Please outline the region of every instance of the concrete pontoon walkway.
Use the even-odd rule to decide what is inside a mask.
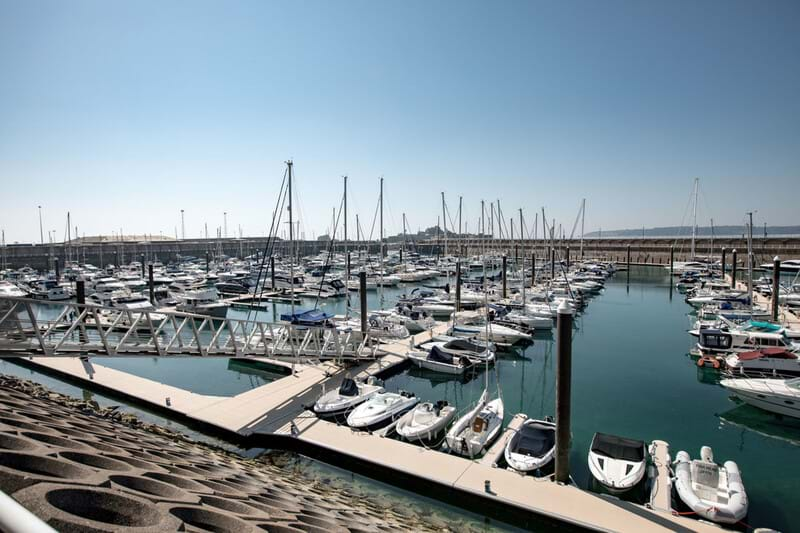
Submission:
[[[454,493],[544,516],[576,526],[605,531],[720,531],[716,526],[683,517],[674,516],[668,511],[658,512],[629,503],[496,467],[497,459],[502,455],[504,444],[523,420],[524,416],[515,416],[499,439],[483,459],[471,460],[323,421],[305,409],[326,389],[337,387],[346,374],[363,376],[372,375],[403,362],[407,341],[386,347],[392,350],[382,360],[344,370],[331,362],[314,365],[297,365],[293,374],[233,397],[208,396],[194,393],[74,358],[27,358],[26,364],[40,367],[103,388],[120,392],[143,403],[150,404],[225,432],[246,436],[261,435],[295,438],[305,446],[347,457],[351,460],[447,489]],[[420,344],[440,332],[435,330],[415,336],[414,344]],[[669,493],[660,493],[659,504],[669,510]]]

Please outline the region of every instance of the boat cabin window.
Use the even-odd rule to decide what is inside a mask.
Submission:
[[[727,349],[731,347],[732,340],[730,336],[721,333],[715,334],[706,333],[702,335],[702,344],[708,348],[712,348]]]
[[[488,425],[485,419],[479,416],[474,419],[472,426],[473,433],[482,433],[486,429]]]

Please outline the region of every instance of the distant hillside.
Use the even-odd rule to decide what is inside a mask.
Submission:
[[[645,229],[628,229],[605,231],[597,231],[586,233],[584,237],[591,238],[622,237],[620,238],[637,237],[664,237],[691,236],[692,230],[691,226],[676,227],[661,227]],[[747,230],[745,226],[727,225],[729,226],[713,226],[714,236],[743,236]],[[767,226],[766,230],[767,236],[788,235],[800,235],[800,226]],[[697,236],[711,236],[711,226],[697,227]],[[753,237],[764,237],[764,226],[753,226]]]

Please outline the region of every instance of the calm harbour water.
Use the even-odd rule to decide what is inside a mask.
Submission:
[[[782,420],[748,406],[738,406],[716,382],[719,377],[712,371],[698,368],[686,354],[693,343],[688,333],[690,308],[679,293],[671,292],[669,276],[663,268],[634,267],[629,276],[623,272],[608,280],[604,292],[593,299],[578,320],[573,342],[572,426],[573,441],[571,455],[572,476],[580,487],[588,487],[590,478],[587,466],[588,447],[595,430],[650,441],[658,439],[669,441],[673,458],[680,449],[697,456],[702,445],[712,446],[717,461],[734,460],[740,466],[751,503],[748,524],[788,531],[797,527],[792,510],[800,501],[796,480],[800,477],[800,421]],[[489,370],[490,391],[495,392],[498,378],[507,420],[519,411],[536,418],[554,414],[555,372],[555,345],[551,336],[537,337],[534,344],[521,351],[501,353],[495,369]],[[203,393],[225,395],[236,394],[278,377],[228,369],[226,360],[177,359],[153,364],[153,358],[115,360],[114,367]],[[484,387],[484,373],[465,383],[412,369],[386,379],[387,391],[408,390],[429,401],[445,399],[462,410],[476,400]],[[345,306],[343,300],[322,301],[322,309],[332,313],[343,313]],[[412,289],[403,287],[384,291],[385,307],[389,308],[397,296]],[[260,319],[270,319],[273,313],[286,312],[290,306],[280,305],[258,313]],[[379,292],[369,291],[370,308],[379,307]],[[231,311],[231,316],[244,317],[247,311]],[[6,372],[12,365],[3,363],[0,372]],[[352,304],[357,307],[357,298],[352,296]]]

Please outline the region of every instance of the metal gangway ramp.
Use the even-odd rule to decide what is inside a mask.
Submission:
[[[124,355],[258,356],[307,362],[323,360],[354,360],[373,359],[383,354],[376,339],[349,328],[314,327],[268,322],[252,319],[220,318],[168,310],[157,311],[116,309],[93,304],[80,304],[69,302],[46,302],[53,318],[45,318],[41,312],[41,301],[23,298],[0,297],[0,351],[4,355],[43,355],[47,356],[90,355]]]

